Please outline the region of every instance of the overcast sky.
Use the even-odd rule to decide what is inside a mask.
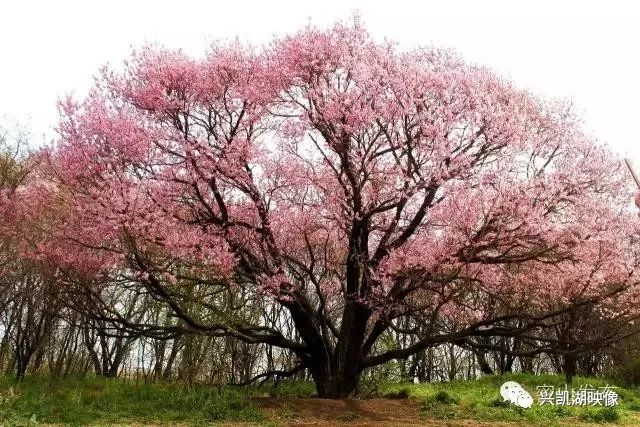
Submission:
[[[80,96],[86,93],[99,67],[106,63],[119,64],[132,48],[148,41],[181,48],[195,55],[202,54],[211,40],[239,37],[254,43],[268,42],[274,35],[295,31],[311,21],[319,26],[328,26],[337,20],[349,19],[356,10],[375,38],[386,37],[400,43],[403,48],[432,44],[456,49],[469,61],[488,65],[520,86],[549,97],[571,98],[582,113],[588,130],[618,151],[631,155],[640,163],[640,135],[636,134],[640,109],[640,9],[631,2],[602,1],[597,3],[582,1],[378,1],[333,0],[301,1],[140,1],[57,1],[0,0],[0,114],[29,126],[37,143],[55,138],[54,128],[57,120],[56,99],[69,94]]]

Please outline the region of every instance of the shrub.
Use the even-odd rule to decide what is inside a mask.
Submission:
[[[424,409],[431,409],[437,406],[453,405],[459,403],[459,398],[451,395],[447,392],[443,390],[439,390],[439,391],[432,395],[427,398],[424,404]]]
[[[598,422],[616,422],[620,420],[620,415],[615,407],[603,407],[605,408],[594,409],[590,409],[584,412],[580,415],[580,419],[585,421]]]
[[[489,403],[488,406],[492,407],[496,407],[500,408],[509,407],[510,405],[510,403],[501,398],[494,398],[496,399],[492,399]]]
[[[439,403],[442,404],[457,404],[459,401],[459,399],[450,395],[446,391],[442,390],[439,390],[434,396],[434,400]]]
[[[410,396],[410,391],[408,387],[403,387],[397,390],[393,390],[385,394],[385,397],[392,399],[408,399]]]

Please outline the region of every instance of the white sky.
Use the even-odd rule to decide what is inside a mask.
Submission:
[[[520,86],[550,97],[570,98],[583,113],[587,129],[618,151],[640,160],[640,136],[634,131],[640,112],[640,8],[631,1],[500,1],[358,1],[354,0],[278,1],[208,1],[166,0],[56,1],[0,0],[0,114],[22,122],[31,128],[36,143],[52,140],[57,119],[56,98],[72,93],[78,96],[85,94],[99,67],[106,63],[119,64],[133,47],[148,41],[181,48],[194,55],[200,55],[211,40],[238,37],[256,44],[268,41],[275,35],[295,31],[310,21],[322,27],[341,19],[348,19],[357,10],[371,33],[378,38],[387,37],[407,48],[429,44],[455,48],[469,61],[488,65]]]

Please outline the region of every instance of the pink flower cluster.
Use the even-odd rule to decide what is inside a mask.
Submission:
[[[191,58],[183,53],[148,46],[134,53],[122,71],[106,70],[85,101],[61,101],[60,139],[22,193],[2,197],[3,209],[15,202],[12,224],[40,224],[32,235],[33,251],[86,274],[125,268],[138,270],[143,281],[154,268],[174,274],[158,278],[173,283],[180,267],[232,282],[237,271],[255,279],[255,287],[270,294],[309,287],[335,305],[345,296],[342,289],[354,227],[366,224],[366,249],[358,255],[372,287],[358,296],[374,306],[395,305],[393,286],[409,277],[421,284],[415,292],[444,281],[446,292],[474,284],[495,295],[534,297],[540,303],[596,294],[618,283],[629,287],[628,298],[635,298],[638,225],[631,208],[632,188],[619,160],[585,134],[567,104],[540,99],[483,68],[466,64],[452,52],[430,49],[400,53],[392,43],[376,44],[358,23],[323,31],[311,27],[259,49],[236,44],[214,45],[204,58]],[[461,310],[470,318],[481,317],[476,308]],[[457,305],[446,303],[444,313],[454,316]]]

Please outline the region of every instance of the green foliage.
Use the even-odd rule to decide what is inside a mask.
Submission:
[[[601,408],[588,408],[580,415],[580,419],[584,421],[603,423],[605,422],[608,423],[618,422],[621,418],[618,410],[614,407],[605,407]]]
[[[266,383],[254,390],[254,393],[265,396],[274,397],[296,397],[303,398],[316,397],[317,395],[315,384],[313,382],[309,381],[284,380],[284,381]]]
[[[456,397],[452,397],[450,394],[443,390],[439,390],[433,397],[433,401],[439,404],[446,404],[444,405],[452,404],[456,404],[459,402],[459,398]]]
[[[67,425],[134,423],[169,423],[208,424],[212,422],[225,420],[255,422],[264,419],[261,413],[249,400],[245,390],[200,386],[187,388],[178,384],[148,384],[101,378],[67,379],[58,381],[52,385],[48,379],[39,377],[27,377],[20,385],[14,384],[12,379],[6,378],[0,379],[0,394],[4,395],[11,386],[19,396],[0,405],[0,419],[9,425],[35,425],[36,421],[40,423],[61,423]]]
[[[0,426],[32,426],[46,424],[79,425],[147,424],[162,425],[206,425],[229,422],[242,422],[252,424],[269,424],[268,420],[251,399],[269,396],[293,400],[282,403],[283,412],[289,410],[291,420],[298,420],[297,398],[310,398],[315,395],[315,387],[311,382],[289,380],[248,388],[203,386],[199,385],[188,387],[175,383],[146,384],[120,380],[90,377],[86,378],[67,378],[53,383],[45,377],[27,377],[22,384],[16,384],[13,378],[0,377]],[[538,405],[536,386],[545,384],[560,387],[564,385],[564,377],[551,375],[539,376],[518,374],[503,376],[487,376],[477,380],[426,384],[380,383],[378,397],[412,399],[423,402],[423,417],[456,420],[501,421],[512,422],[519,425],[559,426],[575,423],[624,423],[637,426],[640,419],[640,390],[621,387],[615,389],[620,398],[618,407],[581,407]],[[534,407],[525,410],[502,400],[499,392],[500,384],[507,380],[517,381],[534,396]],[[336,424],[361,421],[364,414],[354,411],[334,415]],[[577,389],[585,383],[599,388],[608,384],[604,379],[577,377],[572,387]]]
[[[621,387],[614,388],[620,397],[618,406],[614,408],[608,407],[581,407],[546,405],[540,406],[537,397],[537,386],[548,385],[559,388],[565,386],[564,377],[559,375],[512,374],[501,376],[485,376],[475,381],[458,381],[438,383],[416,384],[403,383],[397,384],[382,384],[379,388],[381,397],[396,398],[403,396],[423,401],[424,418],[451,419],[471,419],[483,421],[503,421],[544,426],[561,426],[571,421],[592,422],[626,422],[633,425],[638,419],[637,411],[640,407],[640,391]],[[517,381],[534,397],[534,405],[528,409],[521,408],[503,400],[499,393],[500,385],[506,381]],[[577,390],[580,386],[588,384],[596,388],[614,384],[605,379],[576,377],[571,387]]]
[[[494,407],[505,408],[510,406],[510,404],[507,400],[506,402],[502,397],[498,397],[489,401],[489,406]]]
[[[402,387],[396,390],[392,390],[385,394],[385,397],[395,399],[408,399],[410,396],[410,391],[411,391],[410,387]]]
[[[626,363],[618,365],[610,374],[613,380],[620,384],[628,386],[640,386],[640,355],[635,355],[629,359]]]

